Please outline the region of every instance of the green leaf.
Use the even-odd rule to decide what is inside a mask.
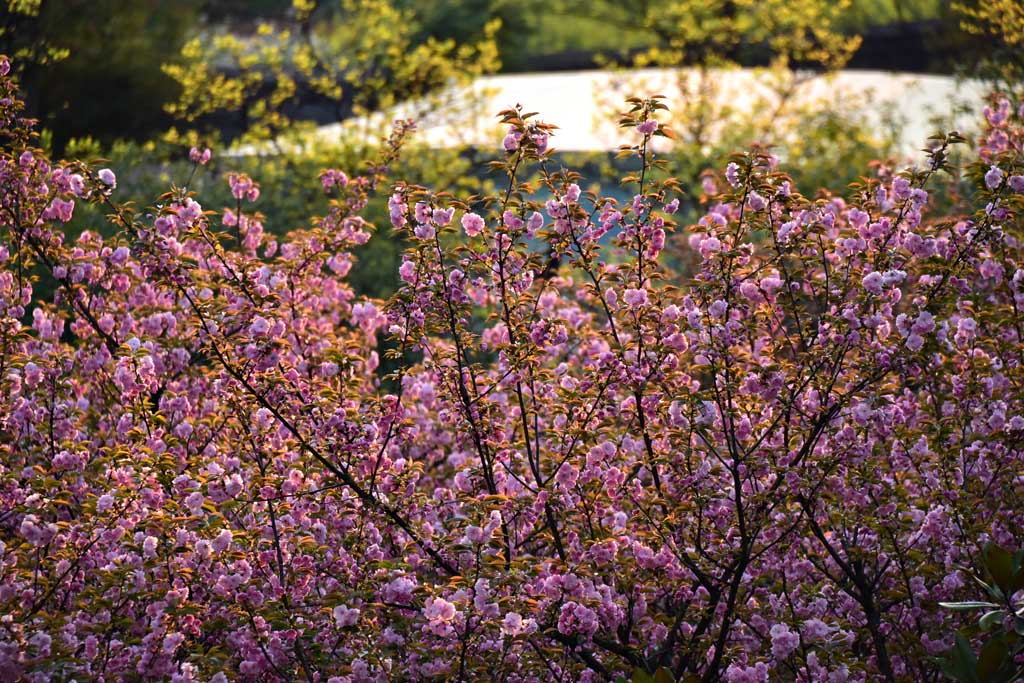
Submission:
[[[982,646],[976,668],[978,678],[982,681],[990,681],[1008,662],[1009,650],[1002,635],[988,639]]]
[[[1000,624],[1007,614],[1005,610],[997,609],[988,612],[980,618],[978,623],[980,628],[984,631],[987,631]]]
[[[985,545],[983,552],[985,564],[996,585],[1006,594],[1012,593],[1015,575],[1014,558],[1011,553],[995,544],[990,542]]]
[[[988,608],[999,608],[998,604],[990,602],[978,601],[966,601],[962,602],[940,602],[939,605],[947,609],[960,612]]]
[[[655,683],[655,679],[642,668],[637,667],[634,671],[632,677],[632,683]]]
[[[995,585],[990,585],[981,580],[979,577],[972,574],[971,578],[989,594],[1001,600],[1002,596],[1002,591]]]
[[[941,668],[946,675],[961,683],[980,683],[976,672],[977,661],[968,641],[963,636],[958,634],[954,646],[941,663]]]
[[[671,672],[666,667],[661,667],[656,670],[653,679],[654,683],[674,683],[674,678]]]
[[[1010,590],[1011,593],[1024,589],[1024,550],[1021,550],[1014,554],[1014,562],[1015,572],[1011,583]]]

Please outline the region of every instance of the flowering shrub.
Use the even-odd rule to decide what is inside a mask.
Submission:
[[[212,212],[184,189],[173,189],[148,211],[118,203],[115,174],[76,163],[51,162],[35,146],[11,79],[0,83],[0,679],[230,681],[553,680],[854,681],[938,680],[937,660],[969,618],[938,605],[972,596],[968,571],[986,540],[1016,549],[1024,518],[1022,367],[1022,110],[995,104],[981,160],[968,167],[969,189],[946,176],[952,135],[935,141],[928,168],[866,179],[844,197],[803,197],[769,154],[743,153],[706,186],[708,210],[695,226],[676,226],[677,187],[647,150],[653,136],[666,135],[660,99],[633,99],[622,124],[635,130],[634,200],[620,203],[581,191],[578,175],[551,166],[550,128],[515,110],[504,111],[506,188],[497,195],[462,199],[397,182],[389,200],[391,223],[412,242],[399,272],[404,286],[389,302],[357,299],[346,284],[353,249],[373,230],[360,213],[402,144],[399,129],[366,173],[330,168],[320,177],[331,211],[277,242],[248,205],[260,191],[256,178],[229,175],[235,205]],[[104,206],[118,235],[105,241],[89,230],[68,244],[60,227],[82,201]],[[682,247],[698,261],[692,278],[670,273],[663,255]],[[32,297],[41,276],[58,283],[52,302]],[[936,191],[953,210],[930,215]],[[398,369],[382,378],[380,352]]]

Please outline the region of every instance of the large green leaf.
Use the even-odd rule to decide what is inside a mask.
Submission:
[[[995,583],[1006,595],[1012,594],[1015,575],[1014,556],[1008,551],[991,542],[985,545],[983,554],[986,567]]]
[[[941,669],[949,677],[961,683],[980,683],[977,673],[977,661],[968,641],[961,635],[957,635],[955,645],[941,662]]]
[[[1010,664],[1009,657],[1009,649],[1004,638],[1000,636],[989,638],[982,646],[976,668],[979,680],[986,682],[1007,681],[1006,677],[999,675]]]
[[[984,631],[990,630],[1001,623],[1008,613],[1005,610],[997,609],[988,612],[980,618],[978,623],[980,628]]]
[[[965,601],[961,602],[939,602],[940,606],[955,611],[968,611],[982,609],[989,609],[998,608],[999,604],[983,601]]]

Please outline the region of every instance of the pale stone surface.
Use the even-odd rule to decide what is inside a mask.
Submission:
[[[313,144],[334,142],[347,130],[380,131],[387,119],[413,117],[419,121],[417,139],[431,146],[446,147],[462,144],[499,148],[502,136],[496,125],[495,113],[518,104],[526,111],[539,112],[541,120],[560,126],[551,144],[562,151],[599,151],[616,149],[620,144],[635,142],[636,134],[619,129],[613,114],[627,95],[663,94],[670,109],[678,110],[686,100],[682,89],[696,85],[696,70],[643,69],[626,71],[587,71],[501,75],[480,78],[472,84],[470,103],[460,111],[424,111],[430,107],[422,103],[405,103],[386,115],[377,113],[371,121],[346,122],[319,127]],[[880,132],[885,124],[884,112],[893,111],[904,124],[896,127],[899,149],[912,156],[925,145],[928,135],[941,130],[975,131],[984,91],[982,83],[945,76],[850,70],[827,77],[808,74],[793,91],[786,106],[823,100],[835,108],[860,112]],[[733,107],[737,113],[773,111],[778,103],[767,84],[771,74],[751,69],[712,71],[708,78],[718,92],[713,102],[716,112],[722,107]]]

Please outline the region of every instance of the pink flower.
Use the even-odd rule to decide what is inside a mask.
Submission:
[[[883,291],[882,287],[883,283],[883,275],[875,270],[867,275],[862,280],[862,284],[866,291],[875,295],[881,295]]]
[[[335,186],[344,187],[348,185],[349,179],[347,175],[341,170],[329,169],[322,172],[320,178],[323,189],[326,191]]]
[[[399,269],[399,274],[402,281],[411,284],[415,283],[416,264],[413,261],[406,259],[402,263]]]
[[[192,147],[190,150],[189,155],[190,160],[199,165],[204,165],[210,161],[212,154],[211,150],[208,148],[200,149],[196,147]]]
[[[38,384],[42,376],[42,369],[35,363],[31,361],[25,364],[24,369],[25,382],[30,386],[34,386]]]
[[[848,218],[850,224],[856,228],[860,229],[867,225],[867,223],[870,217],[869,214],[856,208],[854,208],[849,211]]]
[[[424,614],[428,620],[435,621],[450,621],[454,619],[457,613],[455,605],[441,598],[428,598],[425,605]]]
[[[1003,171],[994,165],[993,164],[984,176],[985,185],[990,189],[994,189],[998,187],[1003,177]]]
[[[248,328],[249,334],[255,337],[262,337],[266,335],[271,328],[270,322],[262,316],[256,316]]]
[[[360,610],[355,608],[350,608],[345,605],[337,605],[332,611],[332,615],[338,627],[343,628],[353,626],[358,622],[360,615]]]
[[[734,188],[738,188],[740,183],[738,175],[739,173],[739,166],[735,163],[730,162],[727,166],[725,173],[726,181]]]
[[[502,144],[504,149],[509,152],[512,152],[519,148],[519,143],[523,134],[515,130],[511,130],[506,134]]]
[[[534,632],[537,628],[535,619],[529,618],[524,619],[519,613],[513,612],[509,612],[503,618],[501,622],[501,630],[503,634],[510,636],[516,636]]]
[[[202,510],[205,500],[203,494],[197,491],[190,494],[185,500],[185,505],[193,515],[198,515]]]
[[[215,552],[222,552],[229,548],[233,540],[233,535],[230,529],[224,529],[212,540],[212,547]]]
[[[596,632],[599,626],[598,616],[593,610],[574,601],[568,601],[561,608],[559,615],[557,627],[559,632],[566,635],[574,635],[578,634],[588,637]]]
[[[768,672],[768,665],[763,662],[759,662],[755,665],[749,667],[738,664],[730,664],[725,672],[724,680],[728,683],[768,683],[769,679]],[[709,650],[708,657],[709,662],[713,659],[714,651],[713,645]]]
[[[549,137],[546,133],[540,132],[535,132],[530,135],[530,138],[536,149],[536,154],[543,154],[547,151],[549,142]]]
[[[476,213],[465,213],[461,220],[461,224],[467,235],[473,237],[479,235],[484,228],[485,224],[484,219]]]
[[[441,227],[446,226],[450,223],[454,213],[454,208],[444,209],[437,208],[432,211],[432,220],[437,226]]]
[[[471,544],[479,544],[484,542],[489,538],[489,534],[481,527],[472,525],[466,528],[464,539],[467,542]]]
[[[777,237],[780,243],[785,244],[793,231],[798,227],[795,221],[787,221],[780,226],[777,233]]]
[[[801,628],[802,634],[807,640],[812,642],[817,641],[823,641],[828,639],[834,629],[820,619],[814,618],[804,621]]]
[[[388,205],[389,209],[389,218],[394,228],[401,228],[405,226],[407,221],[404,213],[408,210],[401,194],[395,193],[389,199]]]
[[[896,178],[892,182],[893,191],[897,198],[904,200],[910,197],[911,186],[909,180],[904,177],[900,176]]]
[[[243,481],[242,476],[236,472],[228,476],[224,483],[224,490],[226,495],[232,498],[237,496],[243,490]]]
[[[173,655],[179,646],[185,641],[185,634],[174,632],[176,633],[169,633],[164,637],[161,649],[162,652],[167,655]]]
[[[371,302],[366,302],[356,303],[352,307],[351,319],[352,323],[359,326],[369,334],[372,334],[381,320],[376,306]]]
[[[560,467],[555,476],[555,480],[563,489],[567,489],[571,488],[575,485],[579,475],[579,470],[573,465],[566,463]]]
[[[412,600],[413,592],[417,584],[407,577],[402,576],[393,580],[384,588],[383,595],[383,599],[387,602],[393,602],[399,604],[407,604]]]
[[[260,194],[259,188],[253,180],[246,174],[240,174],[232,173],[228,175],[228,180],[232,194],[237,199],[246,199],[251,202],[256,201]]]
[[[531,236],[544,225],[544,218],[542,214],[536,211],[533,211],[527,220],[526,224],[528,232]]]
[[[98,171],[98,178],[106,185],[113,189],[116,187],[116,177],[112,170],[105,168]]]
[[[637,128],[640,133],[646,136],[655,132],[658,128],[658,122],[653,119],[648,119],[637,125]]]
[[[37,516],[33,514],[28,514],[23,518],[19,528],[21,535],[33,546],[40,547],[49,543],[57,531],[57,526],[52,523],[41,522]]]
[[[635,309],[642,307],[648,303],[648,295],[646,289],[628,288],[623,293],[623,299],[627,305]]]
[[[788,626],[782,623],[771,626],[770,633],[772,644],[772,652],[777,660],[783,660],[787,658],[799,647],[800,641],[799,635],[789,630]]]
[[[33,649],[36,656],[45,658],[50,656],[51,652],[52,638],[49,634],[42,632],[36,632],[28,641],[30,645]]]

